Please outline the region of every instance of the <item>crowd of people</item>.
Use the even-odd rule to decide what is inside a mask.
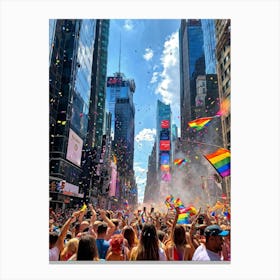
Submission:
[[[193,217],[192,215],[190,224],[182,224],[178,223],[179,208],[169,209],[166,212],[162,211],[156,211],[153,207],[149,212],[145,206],[142,210],[130,211],[129,209],[118,211],[99,209],[94,209],[93,205],[90,204],[80,209],[70,208],[66,211],[50,209],[49,230],[49,261],[71,262],[82,261],[103,261],[107,262],[114,261],[230,261],[230,220],[222,214],[218,215],[212,216],[208,208],[202,210],[201,207]]]

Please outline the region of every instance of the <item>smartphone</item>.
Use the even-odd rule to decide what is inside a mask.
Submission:
[[[146,207],[143,207],[143,211],[146,212]]]
[[[151,208],[151,213],[155,212],[154,211],[154,207]]]

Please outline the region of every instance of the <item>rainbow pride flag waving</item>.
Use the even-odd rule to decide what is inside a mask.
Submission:
[[[216,117],[205,117],[203,118],[195,119],[195,120],[188,122],[189,127],[196,129],[196,131],[199,131],[204,128],[204,127],[209,125],[210,121],[214,118]]]
[[[230,151],[226,149],[222,148],[221,148],[212,153],[213,154],[204,155],[204,156],[216,170],[222,178],[227,177],[225,176],[230,176]]]
[[[166,206],[170,209],[179,208],[179,212],[178,217],[177,224],[190,224],[191,222],[191,216],[198,214],[196,208],[192,205],[185,207],[183,203],[180,198],[174,199],[173,195],[169,195],[168,197],[167,195],[165,202]]]

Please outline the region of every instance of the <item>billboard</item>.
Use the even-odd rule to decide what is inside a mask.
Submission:
[[[109,192],[109,196],[115,196],[116,194],[116,189],[117,173],[117,167],[115,163],[113,162],[111,162],[111,169],[112,167],[111,176],[110,187]]]
[[[161,128],[169,128],[170,126],[169,120],[162,120],[161,123]]]
[[[166,164],[162,164],[160,167],[161,171],[168,172],[170,171],[170,166]]]
[[[170,140],[169,135],[170,135],[170,131],[168,129],[164,129],[160,131],[160,140]]]
[[[160,164],[169,164],[170,162],[170,157],[169,153],[165,152],[163,152],[162,154],[161,152],[160,159]]]
[[[65,186],[63,190],[67,192],[70,192],[74,194],[79,194],[79,187],[75,185],[71,184],[67,182],[66,181]]]
[[[69,132],[68,145],[67,150],[66,159],[78,166],[80,167],[81,165],[81,159],[82,153],[83,141],[71,128]]]
[[[107,80],[107,85],[108,87],[116,85],[122,85],[122,77],[108,77]]]
[[[170,140],[161,140],[160,143],[160,150],[163,151],[170,151]]]

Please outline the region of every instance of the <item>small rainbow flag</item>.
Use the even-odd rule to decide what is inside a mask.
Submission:
[[[186,213],[180,213],[178,216],[177,224],[190,224],[191,222],[189,216],[190,218],[190,214],[188,212]]]
[[[221,148],[212,153],[213,154],[204,155],[204,156],[213,166],[222,178],[230,175],[230,151],[226,149],[222,148]]]
[[[179,166],[184,163],[188,161],[187,160],[182,158],[178,158],[173,161],[174,165],[178,165]]]
[[[174,206],[179,208],[180,209],[185,209],[185,208],[180,198],[176,198],[178,199],[174,200]]]
[[[188,122],[189,127],[197,129],[196,130],[196,131],[200,131],[202,129],[206,126],[208,126],[210,122],[214,117],[203,117],[205,118],[201,118]]]
[[[170,195],[166,197],[165,201],[165,205],[170,209],[174,209],[174,199],[173,195]]]
[[[190,213],[190,216],[196,215],[197,213],[197,209],[193,206],[192,205],[187,207],[186,206],[186,211]]]

